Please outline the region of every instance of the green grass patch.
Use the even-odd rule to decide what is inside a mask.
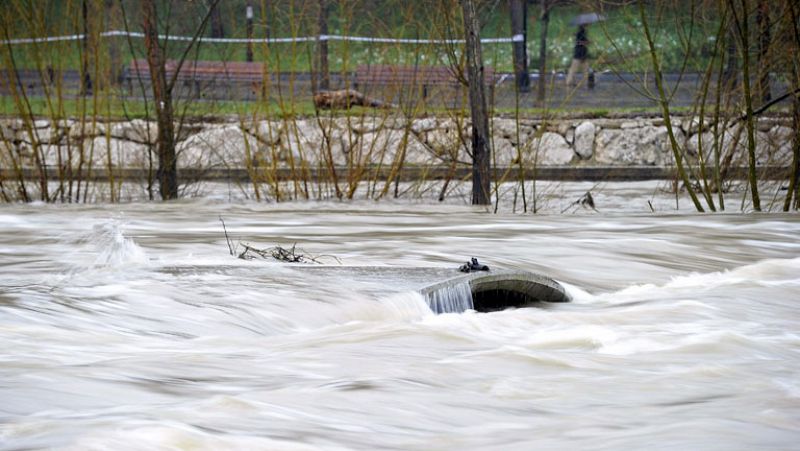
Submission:
[[[76,97],[48,103],[44,97],[30,97],[30,112],[34,117],[59,119],[64,118],[95,117],[116,120],[154,118],[153,104],[139,99],[125,99],[118,97],[98,97],[97,101],[92,97],[81,98]],[[273,119],[299,117],[310,117],[316,114],[313,104],[309,99],[290,103],[243,101],[198,101],[176,102],[176,117],[203,118],[213,119],[234,117],[264,119]],[[525,107],[518,110],[519,115],[523,117],[566,117],[575,116],[602,117],[621,114],[661,114],[660,108],[654,107],[620,107],[616,108],[602,107],[537,108]],[[323,116],[350,116],[377,115],[388,114],[384,111],[377,111],[371,108],[355,107],[349,110],[325,111],[319,112]],[[21,116],[15,100],[9,96],[0,96],[0,115],[8,117]],[[454,114],[453,110],[442,107],[426,107],[423,114],[445,116]],[[496,107],[492,109],[493,115],[509,117],[517,114],[517,109]],[[677,115],[692,112],[692,107],[674,107],[670,110]],[[468,109],[462,109],[461,114],[468,115]],[[28,114],[28,107],[23,107],[24,114]]]
[[[590,52],[595,70],[613,69],[627,71],[643,71],[651,67],[637,6],[613,7],[603,12],[607,20],[589,27]],[[691,34],[687,28],[689,12],[681,9],[650,5],[648,19],[665,71],[678,71],[682,66],[686,48],[690,43],[690,68],[697,70],[703,67],[713,42],[718,19],[710,17],[695,23],[695,29]],[[396,38],[427,38],[458,37],[435,31],[433,23],[408,23],[403,2],[377,2],[367,11],[332,11],[329,33]],[[337,72],[350,71],[363,64],[441,65],[448,63],[448,52],[440,45],[385,44],[329,41],[330,70]],[[81,66],[83,47],[77,40],[41,44],[16,45],[12,47],[16,64],[20,69],[52,66],[56,69],[77,69]],[[551,11],[547,48],[548,70],[565,70],[571,62],[576,28],[568,23],[577,14],[584,11],[574,6],[559,6]],[[317,45],[312,43],[255,44],[254,49],[255,60],[266,62],[270,72],[311,72]],[[271,20],[271,37],[282,37],[314,35],[313,12],[304,2],[297,2],[297,6],[278,6],[275,19]],[[110,37],[102,40],[96,51],[102,66],[108,68],[112,48],[116,48],[121,64],[127,66],[133,58],[144,58],[144,41],[138,38],[132,39],[133,51],[124,37]],[[246,44],[222,44],[204,43],[188,54],[191,59],[223,61],[245,61]],[[488,11],[482,37],[507,37],[511,35],[509,14],[506,2],[500,2],[497,7]],[[486,64],[502,72],[512,71],[512,45],[507,43],[483,45]],[[532,71],[538,67],[538,44],[541,26],[538,4],[529,6],[528,50]],[[64,14],[65,25],[55,19],[44,28],[50,36],[75,33],[74,14]],[[228,17],[226,32],[229,37],[245,37],[244,24],[237,10],[231,9],[224,14]],[[167,53],[174,58],[181,54],[186,43],[174,42],[168,46]],[[23,26],[16,26],[11,37],[29,37],[33,35]],[[264,23],[257,22],[255,37],[263,35]],[[133,31],[139,31],[139,22],[131,20]],[[192,34],[187,30],[175,29],[173,33]]]
[[[0,115],[11,117],[31,114],[36,117],[54,118],[100,117],[114,119],[155,118],[153,103],[137,99],[125,99],[118,97],[76,97],[61,99],[53,99],[50,103],[44,97],[32,97],[28,99],[30,107],[24,106],[20,109],[12,96],[0,96]],[[290,116],[308,116],[314,114],[314,106],[310,100],[280,104],[276,102],[215,101],[178,101],[175,105],[176,116],[199,117],[227,117],[234,116],[268,118]]]

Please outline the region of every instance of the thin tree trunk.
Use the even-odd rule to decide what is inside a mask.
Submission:
[[[268,40],[272,37],[271,33],[272,29],[273,9],[272,0],[261,0],[262,15],[262,19],[264,30],[264,35]]]
[[[791,170],[789,178],[789,184],[783,207],[783,211],[789,211],[792,207],[796,210],[800,210],[800,96],[796,92],[792,99],[793,129],[792,151],[793,151]],[[798,56],[800,51],[800,21],[799,11],[795,3],[791,0],[788,3],[790,10],[790,21],[789,25],[792,29],[793,41],[793,47],[790,52],[790,67],[792,71],[792,80],[794,89],[800,88],[800,56]]]
[[[789,185],[783,207],[783,211],[789,211],[791,207],[796,210],[800,209],[800,96],[795,95],[792,102],[793,124],[793,128],[794,132],[792,142],[792,149],[793,153]],[[793,78],[796,86],[800,86],[800,77],[795,73]],[[791,201],[794,196],[794,202]]]
[[[82,51],[81,60],[82,58],[81,75],[82,82],[81,87],[81,96],[86,96],[90,94],[92,90],[92,80],[89,73],[89,36],[88,13],[88,9],[87,0],[82,0],[82,24],[83,28]]]
[[[159,182],[160,194],[163,200],[177,199],[178,195],[178,186],[174,104],[172,100],[172,91],[178,79],[178,75],[190,52],[206,28],[212,14],[220,0],[210,0],[210,5],[190,42],[183,50],[182,54],[177,60],[168,77],[166,65],[166,58],[159,42],[158,29],[158,11],[154,0],[142,0],[141,5],[146,54],[150,73],[158,128],[157,135],[156,151],[159,165],[156,177]]]
[[[546,75],[547,65],[547,37],[549,22],[549,0],[541,0],[541,27],[539,47],[539,74],[537,100],[540,105],[544,105],[546,94],[546,87],[547,79]]]
[[[160,194],[163,200],[177,199],[178,195],[176,155],[174,133],[174,114],[170,90],[167,83],[166,62],[158,41],[158,33],[157,26],[158,20],[156,7],[153,0],[142,0],[143,27],[147,59],[150,71],[152,88],[155,104],[158,130],[157,135],[157,153],[159,166],[157,172],[160,188]]]
[[[647,20],[643,0],[639,0],[639,12],[650,53],[656,85],[662,110],[662,115],[664,119],[678,174],[684,185],[697,211],[704,212],[703,208],[695,193],[683,164],[683,159],[682,152],[674,135],[669,106],[669,101],[666,94],[663,83],[661,65],[658,58]]]
[[[224,24],[221,12],[221,9],[218,3],[211,0],[209,2],[209,7],[211,8],[210,25],[210,33],[212,38],[225,38],[225,33]]]
[[[733,91],[737,84],[738,74],[738,58],[735,20],[730,21],[730,27],[727,39],[728,44],[727,51],[727,63],[724,74],[723,80],[729,91]]]
[[[318,87],[321,91],[330,89],[330,81],[328,55],[328,0],[319,0],[318,30],[320,34],[318,48],[319,68],[318,72],[319,80]]]
[[[510,0],[511,23],[512,31],[513,60],[516,83],[519,92],[528,92],[530,89],[530,78],[528,74],[527,43],[527,0]]]
[[[758,63],[760,75],[758,85],[758,94],[761,104],[767,103],[772,99],[769,74],[770,70],[769,57],[769,50],[771,38],[770,27],[771,27],[769,11],[769,4],[764,0],[759,0],[756,18],[759,31],[758,50]]]
[[[490,205],[490,160],[491,154],[488,119],[488,112],[486,100],[484,70],[480,39],[480,28],[474,0],[460,0],[463,12],[464,30],[466,45],[466,64],[472,125],[472,149],[473,159],[472,182],[472,205]]]
[[[724,54],[721,54],[719,58],[717,78],[715,89],[713,128],[713,134],[714,140],[713,144],[714,164],[714,185],[718,195],[718,202],[720,211],[725,211],[723,182],[720,165],[721,161],[722,145],[719,128],[721,110],[722,106],[723,80],[722,82],[725,67],[724,64]],[[721,21],[727,20],[727,15],[723,15]]]
[[[755,147],[755,120],[753,112],[751,87],[750,82],[749,32],[748,21],[748,13],[747,0],[741,0],[741,18],[737,12],[733,0],[729,0],[729,4],[732,12],[735,25],[739,35],[742,58],[742,61],[744,97],[747,117],[746,121],[748,153],[748,164],[749,168],[748,172],[753,208],[757,211],[761,211],[761,207],[757,181]]]

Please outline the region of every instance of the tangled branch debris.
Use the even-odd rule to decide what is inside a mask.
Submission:
[[[331,258],[341,263],[337,257],[328,255],[313,256],[309,254],[305,254],[303,250],[297,248],[295,242],[290,249],[279,246],[275,246],[271,248],[261,249],[254,247],[249,244],[240,241],[234,244],[232,239],[229,237],[225,223],[220,215],[220,220],[222,225],[230,255],[246,260],[260,259],[267,259],[272,258],[281,262],[294,263],[309,263],[324,264],[320,259],[325,258]],[[241,247],[242,251],[238,251]]]
[[[574,207],[576,210],[578,207],[582,207],[586,209],[590,209],[596,212],[598,211],[595,206],[594,200],[590,190],[586,192],[586,193],[574,202],[561,211],[562,214]]]

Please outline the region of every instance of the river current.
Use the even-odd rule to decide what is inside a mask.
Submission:
[[[798,214],[701,214],[669,210],[669,196],[647,205],[654,185],[620,183],[595,196],[598,209],[559,214],[563,205],[554,205],[550,214],[492,214],[469,206],[420,201],[260,203],[214,195],[171,203],[64,205],[3,205],[0,215],[0,449],[298,449],[560,449],[795,450],[800,440],[800,222]],[[421,295],[383,281],[368,282],[310,276],[292,265],[268,260],[242,260],[231,256],[219,217],[223,218],[233,246],[293,246],[329,265],[456,267],[473,255],[493,268],[514,268],[547,274],[562,283],[574,300],[570,303],[486,313],[434,314]]]

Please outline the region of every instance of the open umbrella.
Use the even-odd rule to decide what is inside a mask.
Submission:
[[[595,13],[586,13],[584,14],[580,14],[576,16],[571,20],[570,24],[574,26],[575,25],[586,25],[605,20],[605,16]]]

